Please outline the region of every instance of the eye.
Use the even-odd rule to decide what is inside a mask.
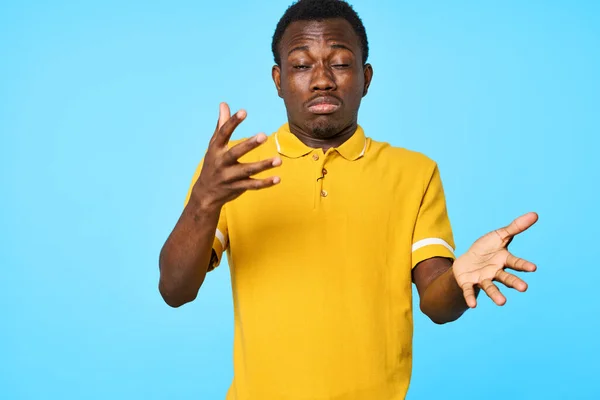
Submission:
[[[338,69],[342,69],[347,68],[351,65],[347,64],[334,64],[331,66]]]
[[[294,65],[293,68],[297,70],[305,70],[309,68],[309,66],[305,65]]]

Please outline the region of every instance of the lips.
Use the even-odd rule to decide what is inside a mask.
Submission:
[[[312,113],[322,115],[330,114],[336,111],[340,108],[341,102],[337,98],[330,96],[320,96],[309,102],[307,105],[308,110]]]

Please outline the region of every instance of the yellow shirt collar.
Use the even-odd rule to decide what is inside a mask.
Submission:
[[[314,149],[307,146],[303,143],[290,131],[288,122],[279,128],[275,135],[275,140],[278,152],[283,155],[290,158],[298,158],[310,153]],[[366,153],[368,141],[362,128],[359,124],[354,134],[345,142],[338,147],[334,149],[347,160],[352,161],[362,157]]]

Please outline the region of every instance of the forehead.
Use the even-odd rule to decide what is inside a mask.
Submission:
[[[296,21],[290,24],[286,29],[282,37],[280,45],[283,54],[285,54],[285,50],[302,44],[311,44],[308,42],[333,42],[346,44],[348,47],[355,48],[360,52],[360,40],[349,22],[342,18],[337,18],[333,19],[328,19],[317,21]]]

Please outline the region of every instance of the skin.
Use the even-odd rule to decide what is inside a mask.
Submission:
[[[363,62],[360,41],[350,24],[345,19],[329,19],[321,21],[298,21],[289,25],[282,37],[280,44],[281,65],[272,67],[272,76],[279,96],[284,100],[291,132],[309,147],[326,150],[344,143],[356,131],[358,112],[362,98],[366,95],[373,76],[372,66]],[[162,249],[159,262],[161,271],[159,289],[167,304],[177,307],[195,299],[205,277],[211,259],[214,234],[222,207],[248,190],[263,190],[280,183],[276,176],[262,180],[252,179],[253,174],[281,166],[282,160],[278,157],[250,164],[240,164],[237,159],[266,141],[266,136],[261,133],[229,149],[227,145],[233,132],[247,115],[242,109],[231,117],[228,105],[223,103],[220,107],[219,120],[206,154],[202,171],[192,190],[190,200]],[[535,265],[508,253],[508,245],[516,235],[526,230],[537,221],[537,214],[529,213],[518,218],[509,225],[491,232],[477,240],[469,250],[454,261],[438,257],[423,261],[413,269],[413,279],[420,296],[420,309],[436,323],[446,323],[457,319],[470,307],[475,307],[477,294],[481,288],[497,305],[503,305],[506,300],[492,281],[500,282],[519,291],[525,291],[528,284],[505,269],[529,272],[536,270]],[[335,108],[326,112],[318,111],[311,107],[319,99],[326,99],[335,104]]]
[[[363,64],[363,58],[359,39],[349,23],[344,19],[331,19],[324,21],[298,21],[290,24],[283,34],[280,44],[281,66],[275,65],[272,70],[272,76],[279,96],[284,100],[291,132],[309,147],[327,149],[344,143],[357,129],[358,112],[362,98],[366,95],[373,75],[373,70],[370,64]],[[307,108],[308,103],[315,98],[331,96],[342,104],[337,111],[328,115],[316,115]]]
[[[173,307],[178,307],[195,299],[207,273],[213,253],[212,246],[215,232],[222,207],[248,190],[259,190],[271,187],[279,183],[279,177],[274,177],[260,180],[251,178],[255,174],[280,166],[282,161],[279,157],[252,163],[241,163],[237,161],[240,157],[265,142],[267,138],[265,134],[261,133],[228,149],[228,143],[234,130],[246,117],[245,111],[241,110],[232,116],[227,105],[223,102],[220,106],[219,119],[205,156],[202,171],[192,190],[189,201],[163,247],[159,259],[160,275],[159,290],[166,303]]]
[[[456,320],[469,308],[475,308],[477,304],[476,298],[481,288],[497,305],[501,306],[506,303],[506,298],[493,282],[500,282],[509,288],[513,288],[521,292],[525,292],[528,286],[522,279],[505,270],[509,269],[522,272],[534,272],[537,268],[535,264],[515,256],[508,251],[508,246],[515,236],[530,228],[538,219],[538,215],[534,213],[527,213],[512,221],[508,226],[492,231],[478,239],[469,249],[466,253],[457,258],[453,264],[449,259],[435,258],[424,261],[416,266],[413,272],[413,278],[420,296],[420,308],[434,323],[442,324]]]

